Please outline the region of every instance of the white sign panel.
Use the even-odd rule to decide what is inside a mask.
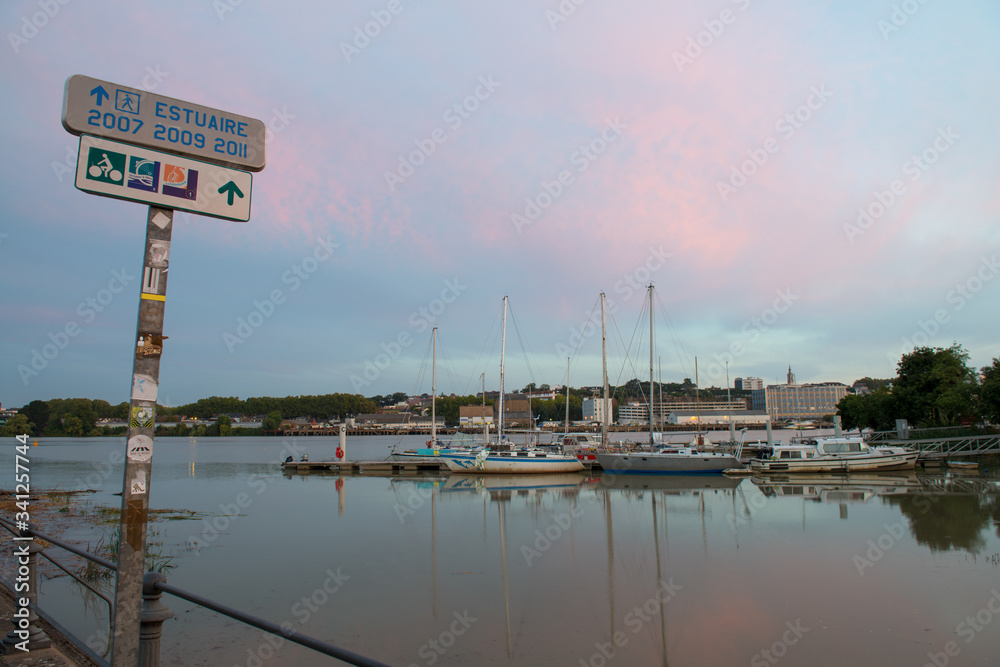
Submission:
[[[265,124],[259,120],[80,75],[74,75],[67,80],[64,98],[62,124],[67,131],[75,135],[87,134],[118,140],[251,171],[261,171],[265,164]]]
[[[245,222],[249,220],[252,178],[250,173],[156,151],[151,149],[85,135],[81,136],[75,186],[82,191],[166,208],[183,210],[198,214]]]

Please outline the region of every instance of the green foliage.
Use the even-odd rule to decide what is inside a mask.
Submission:
[[[981,369],[982,379],[980,387],[980,397],[983,416],[995,424],[1000,424],[1000,357],[993,359],[992,365]]]
[[[262,431],[271,431],[279,429],[281,422],[283,419],[282,414],[278,411],[274,411],[267,415],[262,422]]]
[[[975,374],[967,365],[969,354],[956,344],[948,348],[919,347],[902,357],[897,367],[898,376],[893,386],[892,392],[897,402],[898,417],[907,419],[910,424],[920,427],[953,426],[974,416],[973,397],[976,391]]]
[[[20,412],[8,420],[2,431],[3,437],[11,437],[24,434],[33,434],[33,426],[25,415]]]
[[[374,413],[378,407],[374,402],[357,394],[346,394],[338,393],[315,396],[293,396],[281,398],[263,397],[253,397],[243,400],[236,397],[213,397],[201,399],[194,403],[176,407],[168,410],[172,414],[205,419],[221,413],[230,413],[250,415],[270,414],[276,412],[286,417],[297,417],[302,416],[324,420],[363,413]]]
[[[216,423],[218,430],[220,436],[227,436],[231,435],[232,429],[232,423],[230,417],[224,414],[220,414],[217,418]]]
[[[896,416],[895,398],[884,385],[867,395],[847,394],[837,405],[838,413],[841,417],[843,427],[848,430],[859,428],[869,428],[882,431],[894,429]]]
[[[34,400],[19,410],[19,414],[24,415],[33,425],[34,433],[38,434],[43,433],[49,420],[50,409],[46,402],[38,400]]]
[[[897,366],[898,377],[891,381],[864,379],[880,385],[868,395],[847,395],[837,406],[845,428],[867,427],[876,430],[892,430],[896,419],[906,419],[913,427],[943,427],[954,426],[978,419],[978,404],[982,393],[976,382],[975,372],[968,366],[969,354],[956,343],[948,348],[919,347],[902,356]]]

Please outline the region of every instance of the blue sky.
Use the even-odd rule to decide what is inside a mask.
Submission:
[[[621,361],[644,304],[634,285],[652,280],[657,288],[657,345],[665,381],[691,377],[697,355],[702,384],[725,385],[725,373],[781,382],[790,364],[801,382],[891,377],[900,354],[916,344],[963,344],[978,367],[1000,354],[997,335],[1000,93],[992,83],[1000,66],[1000,6],[987,2],[710,2],[419,2],[302,3],[202,1],[158,5],[32,1],[2,4],[5,159],[0,167],[0,274],[4,278],[0,403],[17,407],[33,399],[84,396],[118,402],[128,399],[146,206],[85,194],[72,185],[77,139],[59,124],[65,80],[76,73],[260,119],[269,127],[266,169],[254,175],[249,223],[178,214],[173,230],[159,397],[171,406],[212,395],[429,392],[429,373],[417,383],[433,320],[439,327],[439,391],[463,393],[498,387],[497,319],[502,296],[509,295],[519,331],[508,330],[508,386],[565,382],[567,348],[573,349],[571,385],[600,384],[600,335],[577,336],[603,289],[614,302],[611,380],[645,374],[648,352],[632,341],[636,372]],[[231,338],[256,309],[269,312],[241,343]],[[31,361],[47,344],[50,359]],[[59,347],[61,331],[79,332]],[[264,303],[278,289],[282,303]]]

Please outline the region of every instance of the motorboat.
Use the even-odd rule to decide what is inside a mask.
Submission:
[[[765,451],[761,453],[767,458],[757,458],[750,462],[751,470],[760,473],[778,472],[782,473],[805,472],[852,472],[914,469],[919,453],[904,447],[892,446],[870,447],[861,436],[831,436],[833,437],[794,439],[784,445],[774,445],[769,454]]]

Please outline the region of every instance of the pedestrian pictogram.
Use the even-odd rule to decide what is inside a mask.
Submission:
[[[116,89],[116,99],[115,106],[118,111],[139,115],[140,95],[126,90]]]

